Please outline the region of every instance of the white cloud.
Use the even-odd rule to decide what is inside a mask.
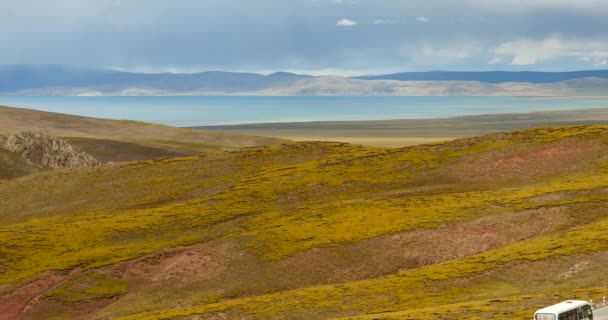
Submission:
[[[395,24],[399,23],[399,21],[391,19],[377,19],[372,22],[372,24],[378,25],[379,24]]]
[[[352,27],[357,25],[358,24],[356,21],[348,19],[340,19],[336,24],[336,26],[345,27]]]
[[[430,21],[431,20],[424,16],[420,16],[416,18],[416,21],[423,23],[426,23]]]
[[[608,60],[606,59],[603,60],[595,64],[595,66],[607,66],[608,64]]]
[[[557,35],[553,35],[540,40],[525,38],[513,41],[502,43],[494,49],[495,55],[494,59],[511,59],[511,65],[531,65],[555,59],[568,57],[590,62],[599,63],[608,58],[608,41],[580,39],[564,39]]]
[[[502,59],[498,57],[495,57],[491,59],[488,62],[488,64],[493,65],[500,63],[502,60]]]
[[[537,64],[538,62],[538,58],[531,56],[524,55],[522,56],[515,56],[511,62],[512,65],[530,65]]]
[[[466,40],[460,39],[438,45],[435,43],[419,43],[415,44],[409,43],[401,48],[401,54],[416,63],[426,65],[446,65],[455,62],[477,57],[484,52],[484,48],[482,44],[474,40]]]

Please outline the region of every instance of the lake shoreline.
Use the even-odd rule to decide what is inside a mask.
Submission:
[[[331,121],[358,121],[396,119],[438,119],[450,117],[486,114],[532,112],[537,111],[603,108],[608,107],[608,100],[604,99],[493,97],[399,96],[199,96],[181,96],[151,97],[128,96],[119,97],[0,97],[0,105],[14,106],[43,111],[71,114],[88,117],[149,122],[181,127],[267,123]]]

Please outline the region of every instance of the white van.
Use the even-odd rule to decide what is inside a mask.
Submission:
[[[587,301],[577,300],[568,300],[536,311],[534,317],[535,320],[593,320],[593,314],[591,305]]]

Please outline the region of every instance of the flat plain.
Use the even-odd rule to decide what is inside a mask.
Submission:
[[[214,131],[281,138],[299,141],[332,141],[380,147],[398,147],[437,142],[498,132],[544,126],[587,124],[608,124],[608,108],[597,108],[595,109],[497,114],[456,117],[450,118],[362,121],[338,121],[271,123],[219,126],[206,126],[198,128],[210,131]]]

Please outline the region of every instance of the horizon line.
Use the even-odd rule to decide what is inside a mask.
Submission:
[[[321,71],[318,73],[313,70],[308,71],[299,71],[287,68],[268,71],[253,71],[239,70],[217,69],[212,68],[204,70],[199,70],[190,72],[166,71],[149,72],[133,70],[127,68],[115,67],[95,67],[91,66],[54,63],[20,63],[16,64],[0,64],[0,68],[7,67],[30,66],[63,67],[67,68],[97,70],[100,71],[110,71],[135,74],[158,75],[164,74],[187,75],[191,75],[218,72],[219,73],[250,74],[269,76],[277,74],[290,74],[294,75],[315,77],[330,76],[338,76],[348,78],[383,76],[412,73],[465,73],[527,73],[565,73],[588,72],[597,72],[608,71],[608,69],[576,69],[557,71],[549,71],[529,69],[529,70],[504,70],[499,69],[487,70],[449,70],[445,69],[418,71],[392,71],[372,73],[365,73],[356,74],[356,70],[346,71],[354,75],[342,75],[338,73],[325,73]]]

